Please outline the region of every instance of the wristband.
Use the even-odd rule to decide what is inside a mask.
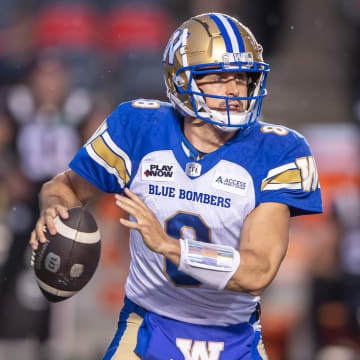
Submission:
[[[191,276],[197,280],[210,287],[219,290],[223,290],[230,279],[237,270],[240,264],[240,254],[233,247],[224,245],[212,244],[199,241],[184,239],[180,239],[181,255],[178,270],[183,272]]]

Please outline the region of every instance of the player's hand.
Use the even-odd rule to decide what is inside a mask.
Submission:
[[[45,229],[48,229],[51,235],[55,235],[57,231],[54,223],[54,218],[59,215],[62,219],[67,219],[69,216],[67,209],[61,205],[54,205],[43,210],[40,217],[37,222],[35,227],[31,234],[30,241],[29,243],[33,249],[33,250],[37,250],[38,246],[38,242],[45,243],[47,240],[45,236]]]
[[[150,249],[155,252],[164,253],[166,246],[170,239],[170,238],[165,232],[155,215],[141,199],[127,188],[124,191],[126,196],[117,194],[115,195],[116,205],[136,219],[136,221],[131,221],[120,217],[120,223],[128,228],[138,230],[141,234],[146,245]]]

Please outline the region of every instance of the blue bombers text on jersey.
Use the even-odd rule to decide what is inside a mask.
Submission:
[[[103,123],[70,163],[72,169],[105,192],[122,193],[125,185],[140,197],[155,214],[167,233],[174,238],[189,238],[201,241],[229,245],[238,250],[242,225],[247,215],[259,204],[265,202],[280,202],[288,205],[292,216],[322,212],[320,189],[315,161],[306,140],[298,133],[285,127],[258,122],[240,131],[222,147],[198,160],[191,159],[181,131],[181,116],[170,104],[152,100],[137,100],[121,104]],[[161,255],[151,251],[145,246],[139,233],[130,230],[130,245],[132,260],[125,290],[128,298],[145,309],[173,319],[203,325],[231,325],[249,321],[260,298],[244,293],[225,291],[219,292],[209,288],[177,269],[176,265]]]

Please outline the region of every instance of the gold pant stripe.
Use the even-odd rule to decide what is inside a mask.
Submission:
[[[260,338],[257,346],[257,350],[261,358],[261,359],[266,360],[268,360],[267,354],[266,354],[264,346],[261,338]]]
[[[133,352],[135,348],[137,343],[137,337],[139,328],[143,322],[143,318],[135,313],[131,313],[127,321],[127,326],[119,343],[118,347],[116,351],[110,360],[138,360],[141,358]]]

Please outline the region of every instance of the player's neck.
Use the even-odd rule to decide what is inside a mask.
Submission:
[[[183,130],[185,136],[194,147],[198,150],[205,153],[209,153],[214,151],[223,145],[233,137],[235,136],[236,132],[227,133],[215,128],[212,124],[199,119],[190,118],[185,116]]]

